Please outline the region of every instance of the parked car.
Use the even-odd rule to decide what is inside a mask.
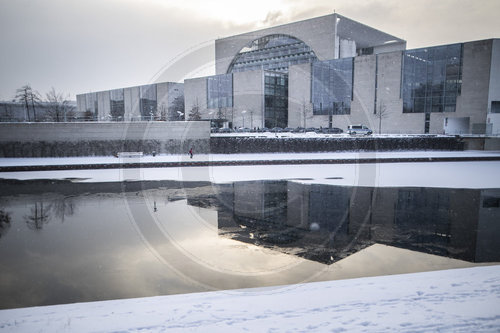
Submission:
[[[308,132],[316,132],[316,128],[310,127],[311,128],[307,128],[303,131]]]
[[[290,127],[287,127],[283,129],[282,132],[293,132],[294,129]]]
[[[236,132],[241,133],[248,133],[252,131],[250,128],[245,128],[241,127],[237,129]]]
[[[301,127],[298,127],[294,129],[291,131],[294,133],[303,133],[305,132],[305,128]]]
[[[324,128],[320,129],[315,133],[330,134],[338,134],[343,133],[343,130],[339,128],[331,127],[333,128]]]
[[[367,126],[361,125],[349,125],[348,128],[347,133],[351,135],[361,134],[364,135],[370,135],[373,133],[371,129],[370,130]]]
[[[219,133],[231,133],[234,131],[230,128],[220,128],[218,132]]]
[[[276,133],[280,133],[284,130],[280,127],[275,127],[271,129],[270,128],[270,132]]]

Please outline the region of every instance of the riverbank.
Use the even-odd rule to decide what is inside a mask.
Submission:
[[[239,332],[244,331],[300,331],[321,332],[328,331],[385,332],[389,331],[408,332],[446,331],[461,332],[486,332],[497,331],[500,327],[500,311],[498,307],[500,300],[500,265],[490,266],[323,282],[319,282],[263,288],[200,293],[50,306],[5,310],[0,311],[0,329],[4,332],[105,332],[118,331],[122,332],[195,331]]]

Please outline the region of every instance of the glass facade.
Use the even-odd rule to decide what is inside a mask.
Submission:
[[[85,118],[88,120],[97,120],[98,118],[98,104],[97,93],[88,93],[86,94],[85,95],[85,111],[84,109],[85,114]]]
[[[233,61],[228,70],[228,73],[255,70],[269,70],[288,73],[288,67],[292,65],[311,62],[317,59],[311,48],[301,41],[295,38],[285,35],[276,34],[267,36],[254,40],[251,44],[240,51]]]
[[[264,97],[265,101],[265,122],[264,126],[268,128],[279,127],[283,128],[288,126],[288,74],[277,72],[268,72],[266,71],[264,75],[265,79]]]
[[[402,78],[402,89],[401,93],[403,101],[403,113],[454,112],[456,109],[456,98],[461,94],[462,74],[463,44],[454,44],[442,46],[403,51]]]
[[[111,116],[113,121],[123,121],[125,112],[124,105],[124,90],[122,89],[117,89],[115,90],[111,90],[110,93],[110,110]]]
[[[154,120],[157,113],[157,90],[155,84],[140,86],[140,111],[142,120]]]
[[[211,76],[207,78],[207,108],[212,109],[232,107],[233,105],[233,78],[232,74],[222,74],[220,75]]]
[[[311,101],[313,105],[313,115],[335,115],[350,114],[352,97],[353,97],[354,62],[354,58],[344,58],[312,63],[311,94]]]

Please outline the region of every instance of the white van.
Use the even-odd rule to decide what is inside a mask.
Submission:
[[[367,127],[368,126],[360,125],[349,125],[347,131],[348,134],[354,135],[359,134],[366,135],[370,135],[372,134],[372,130]]]

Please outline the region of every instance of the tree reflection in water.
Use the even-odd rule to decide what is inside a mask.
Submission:
[[[9,213],[4,211],[0,209],[0,238],[6,234],[10,228],[11,224],[11,217]]]
[[[35,200],[34,206],[30,209],[30,214],[25,217],[25,221],[29,229],[34,230],[39,230],[43,229],[43,226],[49,223],[53,217],[64,223],[66,216],[70,216],[74,214],[76,209],[76,205],[74,201],[74,196],[70,197],[59,197],[47,202]]]
[[[50,220],[50,214],[49,216],[50,208],[50,204],[47,208],[46,204],[44,208],[44,204],[41,200],[40,202],[35,202],[34,207],[30,209],[30,214],[25,217],[25,221],[29,229],[34,230],[39,230],[43,229],[43,225],[48,223]]]

